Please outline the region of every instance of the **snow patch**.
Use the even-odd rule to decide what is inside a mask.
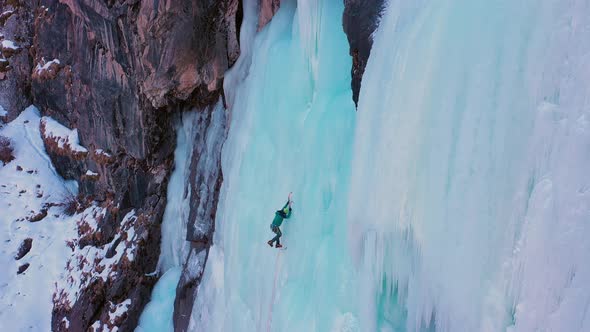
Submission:
[[[112,156],[112,155],[106,152],[102,149],[96,149],[94,152],[96,156],[103,156],[109,158],[113,157]]]
[[[41,120],[41,124],[43,132],[45,138],[53,140],[57,143],[58,148],[63,149],[69,148],[71,150],[75,153],[86,153],[89,151],[87,149],[80,145],[78,133],[77,129],[69,129],[58,122],[52,118],[48,116],[44,116]]]
[[[98,173],[94,172],[90,170],[87,170],[85,174],[87,176],[98,176]]]
[[[52,60],[47,62],[42,65],[40,64],[42,63],[38,63],[35,69],[37,75],[38,74],[39,75],[46,71],[52,70],[51,69],[51,67],[53,64],[60,65],[60,61],[58,59],[54,59]]]
[[[124,315],[127,311],[132,302],[130,298],[116,305],[111,302],[110,305],[111,307],[109,313],[109,318],[110,322],[114,324],[116,320]]]
[[[8,113],[0,104],[0,117],[3,117],[7,115]]]
[[[14,51],[18,50],[19,48],[13,41],[9,40],[3,40],[1,43],[2,49],[6,49]]]
[[[101,327],[102,325],[102,323],[98,320],[97,319],[90,327],[91,331],[97,332],[98,331],[102,331]]]
[[[63,323],[65,328],[68,329],[69,329],[70,323],[69,321],[65,316],[62,320]]]

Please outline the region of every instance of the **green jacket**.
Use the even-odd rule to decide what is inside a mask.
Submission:
[[[290,218],[292,211],[292,210],[289,206],[289,202],[287,202],[283,208],[275,213],[275,216],[273,220],[272,225],[272,226],[280,227],[284,219],[286,219]]]

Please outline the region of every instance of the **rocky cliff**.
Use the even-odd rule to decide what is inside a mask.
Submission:
[[[44,134],[45,145],[58,171],[64,178],[77,180],[80,185],[79,209],[93,200],[106,210],[105,214],[99,218],[98,227],[89,233],[86,225],[81,222],[80,239],[72,250],[71,262],[77,262],[76,252],[88,246],[99,248],[107,247],[133,224],[135,231],[143,234],[134,251],[137,259],[115,269],[106,281],[97,280],[83,284],[74,297],[63,295],[71,290],[57,288],[54,299],[53,330],[83,330],[117,326],[122,330],[132,330],[156,280],[145,275],[155,270],[159,254],[160,223],[166,202],[166,186],[173,163],[172,156],[175,140],[171,119],[174,113],[193,108],[201,109],[206,118],[211,111],[210,106],[222,98],[222,85],[224,73],[239,56],[238,33],[241,17],[238,0],[210,1],[64,0],[14,1],[0,5],[3,37],[13,42],[15,48],[2,49],[0,101],[12,118],[29,103],[35,103],[45,116],[49,116],[67,127],[78,129],[80,145],[87,151],[77,151],[68,144],[58,144],[59,138]],[[70,274],[82,269],[99,274],[104,266],[100,261],[86,264],[71,264]],[[109,319],[113,306],[131,300],[124,315],[114,321]],[[213,190],[218,190],[221,178],[220,169],[215,175]],[[216,206],[216,196],[212,195],[208,206]]]
[[[30,80],[32,63],[32,59],[29,52],[32,42],[32,34],[34,14],[36,7],[28,3],[22,3],[15,1],[2,1],[0,4],[0,113],[5,110],[7,115],[0,114],[0,120],[1,122],[3,117],[5,122],[11,121],[26,107],[31,104],[30,91]]]

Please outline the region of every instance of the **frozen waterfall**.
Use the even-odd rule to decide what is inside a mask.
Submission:
[[[391,1],[381,21],[363,81],[358,111],[348,213],[353,253],[360,269],[361,325],[363,331],[419,330],[430,328],[437,331],[590,331],[590,266],[590,103],[588,83],[590,79],[590,1],[463,1]]]
[[[286,0],[268,26],[255,35],[256,1],[245,1],[241,57],[224,80],[231,111],[231,126],[222,153],[223,182],[216,218],[216,231],[189,326],[193,331],[590,331],[590,14],[590,0],[496,0],[388,1],[374,38],[374,44],[363,79],[358,109],[355,113],[350,86],[351,59],[342,26],[343,0]],[[186,182],[186,146],[190,146],[189,127],[180,126],[176,158],[177,166],[170,181],[160,264],[162,272],[168,270],[154,291],[152,304],[171,318],[177,272],[186,256],[182,223],[167,228],[167,220],[182,220],[189,197],[172,197],[175,188]],[[294,191],[294,215],[282,225],[286,250],[270,249],[266,243],[273,235],[269,228],[274,212],[284,204],[289,191]]]
[[[283,1],[280,9],[267,27],[255,37],[249,76],[236,89],[229,135],[224,147],[222,161],[224,180],[217,216],[215,237],[194,309],[190,329],[201,331],[324,331],[356,324],[355,272],[348,251],[346,236],[346,209],[355,112],[350,87],[350,60],[347,41],[342,29],[343,1],[316,1],[297,7],[294,1]],[[283,242],[288,250],[280,251],[268,247],[266,243],[273,235],[269,228],[275,211],[285,203],[289,190],[294,192],[294,216],[283,223]]]

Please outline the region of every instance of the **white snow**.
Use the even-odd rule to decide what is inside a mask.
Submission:
[[[121,232],[116,235],[112,241],[101,247],[87,246],[83,248],[79,248],[76,241],[73,242],[73,253],[67,264],[69,273],[66,278],[57,281],[56,301],[62,304],[66,305],[75,303],[79,295],[78,291],[85,288],[96,278],[100,278],[106,281],[115,274],[119,273],[116,268],[124,257],[130,261],[134,258],[135,252],[137,248],[135,238],[134,222],[137,218],[135,215],[135,209],[126,214],[121,223]],[[104,217],[107,209],[93,206],[82,213],[79,223],[87,222],[89,227],[85,233],[88,234],[95,232],[97,225],[97,219]],[[114,250],[114,255],[108,259],[107,254],[108,250]],[[127,234],[127,239],[119,241],[123,233]]]
[[[10,40],[6,40],[6,39],[1,42],[2,49],[5,49],[18,50],[18,46],[12,41]]]
[[[98,176],[98,173],[94,172],[90,170],[87,170],[85,174],[85,175],[90,176]]]
[[[56,64],[59,65],[60,63],[59,59],[53,59],[53,60],[46,62],[43,65],[40,63],[37,64],[35,69],[37,74],[40,74],[45,71],[49,70],[49,69],[52,64]],[[44,59],[43,60],[44,62]]]
[[[111,305],[111,309],[109,312],[109,319],[112,323],[113,322],[118,318],[122,316],[128,309],[131,304],[131,299],[126,299],[126,300],[116,305],[115,306],[112,302]]]
[[[69,329],[70,324],[69,320],[65,317],[63,318],[62,319],[63,324],[64,322],[64,327],[67,329]]]
[[[108,158],[112,157],[111,154],[110,154],[106,152],[102,149],[97,149],[94,151],[95,155],[99,156],[103,156]]]
[[[7,115],[8,113],[0,104],[0,117],[3,117]]]
[[[0,238],[0,265],[3,271],[0,275],[0,320],[3,331],[22,331],[26,330],[45,331],[51,330],[52,297],[55,282],[61,278],[66,265],[66,261],[71,252],[65,242],[76,236],[76,228],[75,217],[62,216],[62,206],[50,207],[45,218],[37,222],[29,222],[26,217],[41,211],[44,205],[50,203],[62,203],[65,197],[77,194],[75,184],[69,184],[57,175],[44,149],[39,130],[40,115],[37,109],[31,106],[21,113],[17,119],[0,128],[0,135],[9,137],[14,144],[15,160],[0,169]],[[30,252],[17,262],[14,257],[24,239],[32,238],[32,247]],[[24,263],[31,264],[23,274],[17,275],[17,269]],[[16,171],[17,165],[23,167],[22,171]]]
[[[51,139],[55,140],[58,145],[58,147],[63,149],[67,147],[74,152],[87,153],[87,149],[80,145],[78,135],[77,129],[72,130],[62,125],[58,122],[49,116],[45,116],[41,118],[41,122],[45,129],[44,133],[45,137]]]
[[[95,332],[102,331],[101,327],[102,325],[100,321],[98,320],[96,321],[89,327],[94,330],[91,330]]]

